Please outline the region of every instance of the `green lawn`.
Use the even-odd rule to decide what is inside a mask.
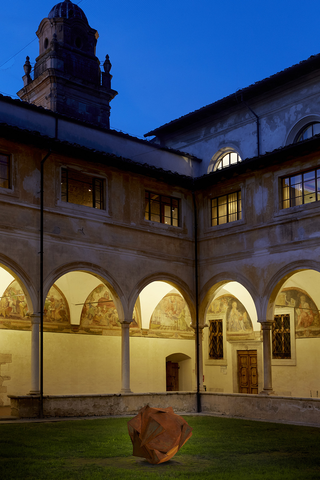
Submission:
[[[193,436],[171,461],[160,465],[151,465],[144,460],[133,456],[131,442],[127,432],[127,419],[122,418],[112,419],[71,421],[48,423],[0,424],[0,480],[51,480],[151,479],[171,479],[175,478],[186,479],[208,478],[218,480],[258,480],[263,479],[278,480],[297,480],[320,479],[320,429],[314,428],[211,417],[187,417],[186,421],[193,427]]]

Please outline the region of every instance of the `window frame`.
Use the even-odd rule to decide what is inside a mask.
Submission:
[[[291,359],[274,359],[271,351],[271,366],[285,366],[296,365],[296,348],[295,325],[295,311],[294,307],[279,307],[281,306],[275,308],[274,315],[290,315],[290,333],[291,355]],[[271,338],[272,343],[272,329],[270,334]]]
[[[239,153],[235,151],[231,150],[223,154],[217,161],[215,171],[219,170],[219,171],[232,166],[237,165],[242,162],[242,159]],[[232,163],[231,161],[231,157],[232,155],[236,155],[237,157],[237,161]],[[228,157],[228,165],[223,165],[224,162],[223,162],[226,157]]]
[[[171,226],[176,228],[180,227],[181,219],[181,199],[170,195],[157,193],[153,191],[149,190],[145,190],[144,195],[144,220],[150,222],[162,225]],[[159,213],[152,212],[152,203],[151,194],[159,198],[159,202],[154,200],[155,204],[159,203]],[[169,207],[170,217],[166,214],[165,207]],[[174,217],[173,214],[175,208],[177,208],[177,218]],[[159,221],[151,217],[153,216],[159,216]],[[170,223],[166,223],[166,219],[170,218]],[[167,201],[164,199],[169,199],[170,203]]]
[[[281,193],[280,206],[280,210],[286,211],[295,207],[300,207],[313,204],[315,205],[319,204],[320,200],[320,167],[306,170],[300,172],[296,172],[289,175],[280,177],[280,187]],[[311,173],[315,174],[312,180],[314,183],[314,192],[310,193],[305,193],[305,188],[308,181],[310,182],[310,179],[304,179],[304,176]],[[295,196],[291,195],[293,191],[296,191],[294,187],[300,184],[301,186],[301,196]],[[295,178],[301,176],[301,182],[292,184],[291,179]],[[308,195],[315,195],[315,200],[307,202],[305,200]],[[285,189],[289,190],[288,191],[288,196],[285,196]],[[297,199],[301,198],[301,203],[297,203]],[[289,206],[285,206],[285,202],[289,202]],[[286,186],[285,184],[286,180],[288,182]]]
[[[220,319],[211,319],[209,322],[209,333],[208,352],[208,356],[209,360],[223,360],[224,356],[224,352],[223,331],[223,319],[219,318]],[[221,349],[222,356],[211,356],[210,353],[213,348],[212,347],[212,341],[211,334],[213,329],[213,324],[217,327],[215,332],[212,332],[216,334],[212,336],[214,337],[221,340],[217,340],[217,350]]]
[[[11,191],[12,189],[12,155],[8,154],[10,153],[5,153],[1,151],[0,152],[0,167],[1,165],[1,157],[7,157],[7,171],[8,169],[6,180],[4,180],[8,182],[8,186],[1,186],[0,184],[0,191],[3,192]],[[0,181],[1,183],[1,179],[0,177]],[[1,173],[1,168],[0,171]]]
[[[223,195],[218,196],[210,199],[210,205],[211,223],[210,222],[211,228],[224,226],[232,224],[236,222],[243,221],[243,202],[242,189],[240,189],[226,193]],[[229,212],[229,208],[231,204],[236,202],[228,202],[230,196],[237,194],[237,201],[236,199],[237,208],[236,212]],[[219,215],[219,207],[224,206],[222,205],[227,205],[226,211],[227,211],[226,215]],[[219,199],[223,199],[221,198],[226,197],[226,203],[219,206]],[[224,218],[222,217],[227,217],[227,221],[219,224],[219,219]],[[213,211],[214,207],[216,210],[217,217],[213,217]],[[228,219],[233,215],[237,215],[237,218],[233,220]],[[213,205],[215,201],[217,205]],[[214,224],[214,220],[218,221]],[[238,208],[240,204],[240,209]]]
[[[300,143],[300,142],[308,140],[312,138],[316,135],[319,135],[320,133],[314,133],[314,125],[318,125],[320,130],[320,121],[313,121],[304,125],[299,131],[295,137],[294,143]],[[310,137],[306,138],[305,139],[301,138],[304,134],[311,126],[312,130],[312,133]]]
[[[215,320],[222,320],[222,330],[223,352],[223,358],[219,359],[214,359],[209,357],[209,334],[210,336],[209,328],[205,328],[203,333],[204,351],[204,360],[205,358],[204,364],[207,366],[220,366],[225,367],[228,365],[227,358],[228,354],[227,343],[226,320],[225,316],[221,316],[221,313],[206,313],[206,322],[205,327],[210,327],[210,321]],[[208,304],[208,307],[211,303],[211,300]]]
[[[282,314],[275,314],[271,332],[272,336],[272,358],[276,360],[291,360],[292,353],[291,350],[291,331],[290,318],[290,314],[280,313]],[[285,339],[288,334],[289,347],[289,351],[287,356],[286,354],[285,349],[286,340]],[[278,329],[276,323],[276,318],[278,318],[280,317],[282,325]],[[276,344],[281,344],[281,352],[276,350]],[[287,328],[285,325],[285,319],[289,325]]]
[[[98,212],[106,212],[106,178],[78,169],[63,165],[60,168],[60,200],[59,204],[64,206],[79,208],[83,208],[87,211]],[[68,198],[70,194],[69,189],[69,172],[71,172],[87,178],[87,179],[92,181],[92,205],[87,205],[79,203],[70,202]],[[64,197],[63,188],[63,174],[66,174],[66,200],[62,198]],[[100,183],[99,184],[100,194],[100,199],[98,202],[96,198],[97,193],[97,189],[96,182]],[[100,208],[96,207],[95,204],[100,204]]]

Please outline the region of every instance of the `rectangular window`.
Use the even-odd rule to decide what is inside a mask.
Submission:
[[[222,320],[211,320],[209,328],[209,359],[223,359],[223,327]]]
[[[11,188],[10,181],[10,155],[0,154],[0,187],[3,188]]]
[[[288,177],[282,179],[282,208],[288,208],[299,205],[311,203],[320,200],[320,168],[312,171]]]
[[[146,191],[145,194],[145,219],[156,222],[174,226],[179,226],[179,199],[150,192]]]
[[[61,200],[70,203],[92,207],[98,209],[104,209],[104,182],[102,179],[93,177],[71,169],[61,168]]]
[[[211,204],[211,225],[214,226],[232,222],[241,219],[242,217],[241,190],[233,193],[225,195],[212,199]]]
[[[291,359],[291,350],[290,327],[290,314],[283,314],[281,315],[275,315],[273,324],[272,329],[272,355],[274,359]]]

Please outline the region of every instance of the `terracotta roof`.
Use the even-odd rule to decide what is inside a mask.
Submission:
[[[39,149],[50,150],[55,153],[79,159],[83,159],[88,162],[99,163],[102,165],[155,178],[168,184],[179,186],[188,190],[198,190],[209,187],[228,179],[253,172],[305,156],[313,153],[320,152],[320,134],[304,141],[274,150],[258,157],[249,158],[239,163],[224,169],[215,171],[200,177],[194,178],[152,166],[146,163],[142,164],[120,156],[92,149],[68,142],[59,140],[43,135],[39,133],[3,123],[0,123],[0,136],[15,141],[21,141],[22,143],[34,145]]]
[[[97,150],[88,148],[78,144],[59,140],[49,136],[43,135],[36,131],[32,131],[4,123],[0,123],[0,136],[15,141],[20,141],[25,144],[30,145],[34,145],[37,149],[49,150],[55,153],[79,159],[83,159],[87,162],[103,164],[105,166],[112,167],[131,172],[155,178],[160,181],[164,181],[168,184],[178,185],[187,189],[191,189],[193,180],[191,176],[182,175],[176,172],[168,171],[158,167],[152,166],[146,163],[142,164],[127,158]]]
[[[268,92],[278,87],[282,86],[314,71],[320,68],[320,54],[316,54],[301,62],[273,75],[255,83],[215,102],[183,116],[153,130],[145,134],[144,137],[153,136],[159,136],[172,133],[184,128],[199,121],[203,121],[207,118],[220,113],[229,108],[238,105],[243,100],[247,102],[255,97]]]
[[[172,148],[159,145],[148,140],[136,137],[123,132],[111,129],[100,127],[95,124],[79,120],[79,119],[62,114],[54,112],[41,106],[37,106],[24,101],[0,94],[0,101],[3,101],[7,103],[14,104],[20,107],[34,111],[41,111],[42,114],[44,114],[69,121],[73,123],[83,125],[97,130],[102,131],[115,136],[120,137],[139,143],[150,146],[155,149],[161,150],[173,153],[177,155],[186,157],[196,162],[201,163],[203,160],[189,153],[185,152]]]

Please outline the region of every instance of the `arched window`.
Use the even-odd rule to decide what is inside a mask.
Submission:
[[[235,152],[228,152],[223,156],[217,166],[217,171],[218,169],[220,170],[236,164],[241,162],[241,158],[239,154]]]
[[[312,122],[314,123],[310,123],[303,128],[298,134],[296,138],[296,142],[298,142],[309,139],[318,134],[320,134],[320,122]]]

